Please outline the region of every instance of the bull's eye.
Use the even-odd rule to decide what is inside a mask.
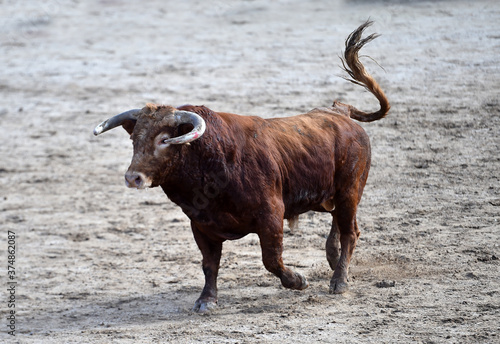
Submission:
[[[168,140],[169,142],[170,136],[168,135],[164,135],[160,136],[160,137],[158,141],[157,141],[159,146],[169,145],[169,144]]]

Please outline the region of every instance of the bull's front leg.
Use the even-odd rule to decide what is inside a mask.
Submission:
[[[195,240],[203,256],[202,266],[205,277],[205,284],[201,294],[194,306],[193,311],[200,313],[207,313],[217,306],[217,279],[221,256],[222,248],[222,242],[212,240],[196,228],[196,227],[192,222],[191,225]]]
[[[273,221],[274,216],[271,216],[268,220],[264,227],[258,233],[261,245],[263,262],[266,269],[275,275],[280,279],[283,286],[291,289],[302,290],[308,287],[309,285],[305,277],[284,266],[282,258],[283,246],[283,219]]]

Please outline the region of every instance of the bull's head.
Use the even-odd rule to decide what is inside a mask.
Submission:
[[[206,127],[204,119],[194,112],[181,111],[169,106],[160,106],[149,104],[142,109],[130,110],[115,116],[99,124],[94,130],[94,135],[98,135],[115,127],[122,126],[129,134],[133,141],[134,153],[131,164],[125,175],[125,182],[128,187],[141,189],[161,185],[169,174],[169,169],[179,164],[180,155],[178,153],[179,145],[186,144],[197,139],[203,135]]]

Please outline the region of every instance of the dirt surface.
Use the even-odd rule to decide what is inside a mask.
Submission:
[[[301,1],[179,2],[149,1],[146,5],[131,1],[6,1],[0,1],[0,93],[0,192],[2,323],[0,342],[37,343],[399,343],[498,343],[500,339],[500,188],[500,72],[500,7],[497,1]],[[296,230],[286,228],[284,261],[309,278],[310,288],[300,292],[287,290],[262,265],[258,238],[253,235],[224,245],[219,282],[219,307],[211,316],[201,316],[190,311],[203,286],[201,255],[191,235],[188,218],[157,188],[142,192],[125,188],[123,178],[133,151],[128,137],[121,128],[95,138],[91,133],[95,125],[114,114],[152,102],[176,105],[201,103],[215,110],[270,117],[295,115],[320,106],[329,106],[335,98],[367,111],[378,107],[372,95],[340,78],[339,57],[346,36],[369,17],[376,22],[368,31],[383,34],[363,50],[384,68],[365,57],[366,68],[377,78],[393,105],[387,119],[363,125],[372,140],[373,165],[357,218],[362,234],[351,265],[351,289],[345,295],[328,294],[330,274],[323,247],[330,227],[330,215],[303,214]],[[8,336],[7,231],[15,232],[15,295],[16,337]]]

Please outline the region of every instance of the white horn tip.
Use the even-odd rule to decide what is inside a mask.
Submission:
[[[97,126],[96,127],[93,132],[95,136],[96,136],[102,133],[104,129],[104,124],[105,126],[106,121],[103,122]]]

